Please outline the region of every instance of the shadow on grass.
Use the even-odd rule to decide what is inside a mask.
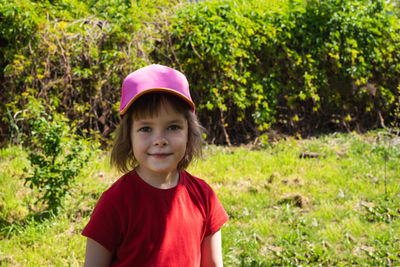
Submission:
[[[4,218],[0,218],[0,239],[5,239],[9,238],[13,235],[21,233],[25,230],[27,226],[34,224],[40,224],[57,216],[57,212],[50,210],[41,211],[30,213],[20,220],[16,220],[12,219],[12,221],[5,220]]]
[[[72,210],[66,210],[61,207],[54,210],[47,209],[40,211],[30,213],[20,220],[16,220],[10,221],[0,218],[0,240],[8,239],[14,235],[22,234],[28,226],[36,226],[52,220],[57,218],[62,212],[67,212],[67,216],[74,221],[78,220],[91,214],[91,210],[76,209],[71,211]]]

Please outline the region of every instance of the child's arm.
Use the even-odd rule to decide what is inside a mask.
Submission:
[[[111,261],[112,255],[109,251],[97,242],[91,238],[87,238],[86,251],[86,253],[84,267],[98,266],[99,267],[105,266],[109,266]]]
[[[222,257],[221,240],[221,232],[220,230],[204,238],[201,247],[201,254],[202,252],[201,259],[201,267],[222,267],[223,265]]]

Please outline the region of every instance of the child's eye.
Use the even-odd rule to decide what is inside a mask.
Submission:
[[[173,130],[171,131],[179,130],[181,127],[177,125],[172,125],[168,127],[168,130]]]
[[[151,132],[151,128],[149,127],[142,127],[138,129],[138,132]]]

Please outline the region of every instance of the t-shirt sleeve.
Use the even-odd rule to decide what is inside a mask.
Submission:
[[[205,233],[205,237],[215,233],[216,232],[227,222],[229,218],[227,213],[219,200],[216,195],[214,191],[210,188],[209,197],[209,211],[207,225]]]
[[[113,204],[112,197],[106,190],[103,194],[99,200],[94,210],[88,223],[81,234],[96,241],[112,253],[114,253],[117,247],[120,242],[122,234],[121,233],[120,217],[116,208]]]

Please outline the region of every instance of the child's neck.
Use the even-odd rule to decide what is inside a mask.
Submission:
[[[136,171],[140,178],[150,185],[157,188],[162,189],[169,189],[174,187],[178,184],[179,180],[179,171],[177,170],[165,173],[148,173],[139,167],[136,168]]]

